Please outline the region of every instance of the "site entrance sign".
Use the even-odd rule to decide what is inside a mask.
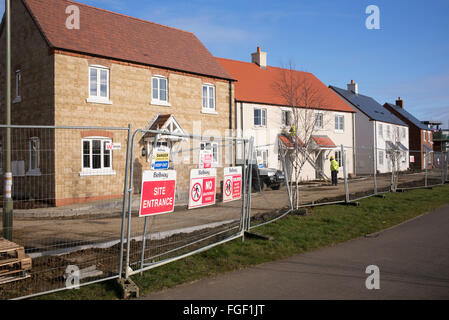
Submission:
[[[174,208],[176,184],[176,171],[174,170],[157,171],[153,170],[143,172],[142,180],[141,197],[139,215],[141,217],[156,215],[173,212]]]

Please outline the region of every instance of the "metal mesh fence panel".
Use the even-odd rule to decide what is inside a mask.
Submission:
[[[218,137],[205,137],[189,135],[179,135],[152,131],[138,130],[133,137],[132,166],[130,185],[132,192],[131,200],[129,204],[127,238],[125,252],[128,267],[125,271],[127,276],[171,261],[241,235],[243,226],[242,216],[245,212],[243,187],[245,166],[236,164],[236,149],[245,149],[246,158],[249,153],[247,142],[238,139]],[[162,209],[154,200],[161,182],[151,180],[170,171],[175,172],[176,180],[175,186],[171,185],[165,191],[174,190],[170,197],[175,201],[169,209]],[[159,163],[160,153],[164,154],[164,150],[170,155]],[[157,170],[162,166],[165,170]],[[165,214],[157,214],[162,210]]]
[[[85,284],[118,276],[121,223],[128,128],[70,127],[25,127],[15,126],[11,129],[11,156],[13,216],[12,227],[7,225],[2,216],[3,236],[10,232],[12,237],[8,239],[2,239],[4,246],[17,247],[8,253],[3,250],[0,271],[0,299],[7,299],[33,295]],[[6,128],[0,128],[0,135],[4,141]],[[3,163],[5,163],[5,152],[3,152]],[[3,197],[2,206],[6,205]]]

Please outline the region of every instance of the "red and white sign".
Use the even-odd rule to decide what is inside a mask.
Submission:
[[[142,217],[167,213],[173,212],[174,208],[176,184],[176,170],[168,170],[160,171],[150,170],[143,172],[139,216]]]
[[[216,171],[215,167],[210,169],[191,169],[190,181],[189,209],[207,206],[215,204],[216,198]]]
[[[242,182],[242,167],[224,167],[223,194],[223,202],[227,202],[237,200],[241,198]]]
[[[213,151],[211,150],[206,149],[204,150],[200,150],[199,168],[202,169],[208,169],[212,167],[213,155]]]
[[[108,150],[121,150],[121,143],[108,143],[105,145],[105,149]]]

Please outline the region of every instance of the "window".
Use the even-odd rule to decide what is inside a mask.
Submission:
[[[335,159],[338,163],[340,168],[341,166],[342,168],[342,152],[340,151],[336,151],[335,154]]]
[[[378,135],[379,137],[383,137],[383,126],[382,124],[378,124]]]
[[[168,82],[167,78],[158,76],[154,76],[156,77],[152,77],[152,103],[159,104],[167,104],[168,102]]]
[[[89,67],[89,95],[88,102],[110,103],[109,98],[109,69],[102,67],[95,67],[91,66],[93,67]]]
[[[261,109],[255,108],[254,111],[254,125],[256,126],[260,126],[265,127],[266,125],[266,109]]]
[[[213,155],[212,165],[218,165],[219,163],[219,152],[218,143],[216,142],[201,142],[200,147],[201,150],[211,150]]]
[[[378,154],[378,163],[379,165],[383,165],[384,163],[384,153],[383,151],[379,151]]]
[[[19,68],[15,73],[15,98],[13,99],[13,103],[17,103],[22,101],[21,95],[22,93],[22,80],[21,71]]]
[[[203,95],[202,93],[203,99],[203,112],[215,113],[215,89],[214,85],[204,84],[202,88],[203,90]]]
[[[406,128],[404,127],[402,127],[402,138],[405,139],[406,139],[406,135],[407,137],[406,132]]]
[[[82,139],[82,173],[89,174],[113,174],[112,167],[112,152],[107,146],[113,142],[110,138],[88,138]]]
[[[391,126],[389,125],[386,126],[387,130],[387,138],[390,139],[391,137]]]
[[[40,139],[37,137],[31,137],[29,143],[29,170],[26,175],[31,175],[35,174],[40,175]]]
[[[282,109],[281,122],[282,126],[287,126],[291,125],[292,119],[291,111],[283,110]]]
[[[315,128],[322,129],[323,127],[323,113],[318,112],[316,113],[315,114]]]
[[[256,158],[258,162],[260,161],[263,165],[264,168],[268,168],[268,150],[264,149],[261,149],[256,151]]]
[[[335,117],[335,130],[338,131],[344,131],[344,117],[345,116],[336,114]]]

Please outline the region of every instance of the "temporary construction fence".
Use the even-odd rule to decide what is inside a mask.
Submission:
[[[0,126],[0,144],[5,147],[6,129],[11,133],[11,169],[13,176],[12,198],[14,208],[11,228],[4,221],[9,216],[2,216],[3,234],[32,259],[31,271],[4,253],[0,257],[0,299],[27,298],[130,275],[172,261],[244,235],[249,209],[247,205],[250,185],[248,169],[252,153],[250,140],[213,136],[198,136],[147,130],[131,131],[131,126],[124,128],[94,127],[18,126]],[[174,186],[169,184],[163,176],[175,172]],[[237,165],[235,149],[240,150],[244,155]],[[1,163],[5,163],[5,152],[1,152]],[[171,196],[171,203],[163,202]],[[10,276],[20,274],[20,279]]]
[[[3,227],[3,235],[11,235],[11,241],[23,248],[32,261],[31,271],[19,264],[1,264],[5,257],[0,256],[0,299],[25,298],[136,274],[208,249],[236,238],[245,238],[245,232],[280,219],[294,210],[293,197],[295,185],[285,152],[279,152],[279,169],[276,173],[259,170],[259,153],[253,139],[195,135],[157,130],[132,130],[131,126],[119,128],[92,127],[0,126],[0,143],[2,147],[0,167],[5,163],[6,130],[10,129],[13,184],[14,218],[12,228]],[[427,160],[422,168],[412,167],[423,152],[403,151],[406,161],[393,177],[392,150],[366,147],[354,148],[341,145],[315,154],[323,161],[322,166],[316,165],[314,170],[325,170],[331,155],[340,163],[339,184],[333,187],[328,180],[304,181],[299,182],[299,208],[336,203],[352,203],[360,199],[391,191],[394,177],[397,190],[438,185],[448,180],[448,153],[427,152],[423,157]],[[6,282],[10,271],[22,271],[25,278],[19,281]],[[273,173],[286,180],[280,184],[270,184]],[[318,172],[317,177],[329,176]]]
[[[15,281],[23,266],[3,251],[0,261],[0,300],[35,295],[84,284],[118,277],[121,216],[123,204],[123,189],[126,170],[126,153],[130,128],[102,127],[10,126],[0,126],[0,132],[2,151],[2,182],[6,161],[6,131],[10,130],[11,144],[11,156],[13,215],[12,227],[4,220],[12,218],[3,214],[1,220],[3,227],[3,236],[25,250],[25,254],[32,259],[32,269],[23,272],[24,280]],[[7,200],[2,197],[2,208]]]
[[[208,249],[219,244],[241,237],[246,229],[245,218],[250,213],[247,206],[248,190],[251,186],[247,171],[251,162],[252,141],[230,137],[205,136],[152,130],[136,130],[131,140],[130,159],[136,159],[130,165],[129,185],[127,203],[127,229],[122,232],[122,243],[127,245],[121,252],[126,255],[120,268],[127,277]],[[243,157],[241,165],[237,164],[236,151],[242,149]],[[168,170],[161,171],[153,170],[159,166]],[[163,204],[157,208],[158,202]],[[140,154],[142,159],[137,160]]]

